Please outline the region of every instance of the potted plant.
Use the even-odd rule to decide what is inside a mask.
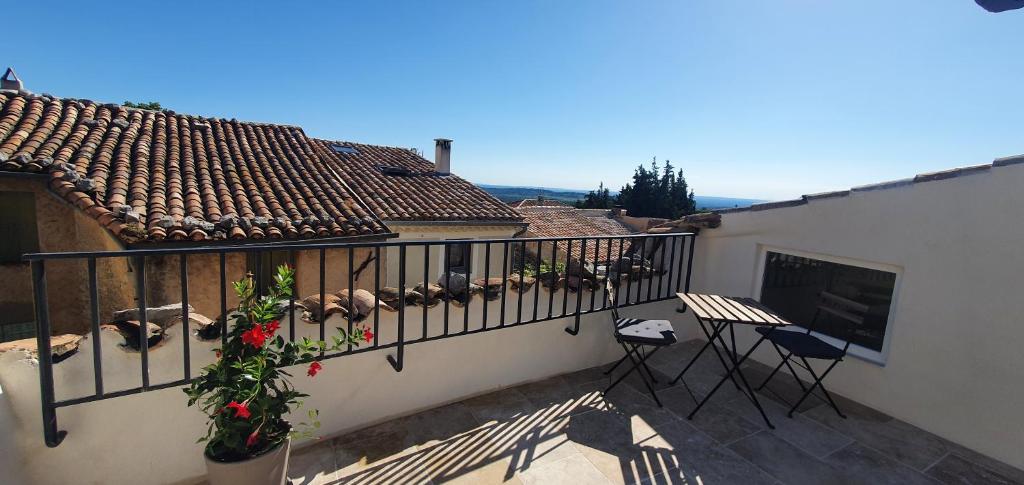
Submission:
[[[236,311],[228,315],[230,330],[222,347],[215,350],[218,360],[206,367],[184,392],[189,396],[188,405],[200,407],[208,416],[208,432],[197,442],[205,442],[205,456],[210,484],[254,484],[281,485],[286,478],[287,462],[292,437],[312,437],[312,429],[319,427],[317,410],[309,410],[310,423],[298,423],[295,429],[285,416],[302,405],[301,399],[308,395],[297,391],[289,380],[288,367],[308,363],[305,373],[312,378],[323,368],[317,358],[323,352],[371,340],[373,335],[365,326],[349,333],[340,328],[338,336],[332,337],[333,345],[307,338],[291,342],[277,334],[294,282],[294,269],[282,264],[277,270],[267,295],[258,297],[252,275],[232,284],[240,302]]]

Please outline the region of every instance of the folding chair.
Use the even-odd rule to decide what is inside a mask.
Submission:
[[[666,320],[651,320],[628,318],[620,318],[618,312],[617,284],[612,283],[610,274],[606,281],[607,293],[611,309],[614,337],[626,352],[625,356],[603,373],[608,376],[621,364],[627,360],[632,363],[632,367],[607,387],[604,392],[605,395],[634,371],[638,371],[644,384],[658,406],[662,406],[653,385],[657,380],[646,363],[647,359],[651,357],[659,350],[676,342],[676,338],[671,323]],[[653,347],[653,351],[647,352],[645,347]]]
[[[793,413],[816,389],[820,389],[827,401],[840,417],[846,418],[834,401],[822,383],[825,378],[840,361],[845,357],[855,330],[864,324],[864,317],[868,310],[868,306],[828,292],[822,292],[814,316],[805,332],[779,330],[773,331],[768,327],[759,327],[754,329],[772,343],[782,360],[756,389],[761,390],[783,366],[786,366],[803,391],[801,398],[789,409],[788,416],[792,417]],[[828,314],[843,320],[849,324],[844,346],[840,349],[810,334],[822,314]],[[798,377],[791,361],[806,370],[814,380],[813,384],[808,388]],[[833,361],[820,376],[814,371],[808,359]],[[795,356],[800,362],[793,360]]]

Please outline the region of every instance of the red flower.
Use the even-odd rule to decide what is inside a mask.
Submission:
[[[242,403],[239,403],[235,401],[232,401],[224,407],[235,410],[235,417],[247,419],[251,416],[251,414],[246,404]]]
[[[215,353],[217,359],[219,359],[222,357],[222,353],[221,350],[216,350]]]
[[[258,434],[259,430],[257,428],[257,430],[253,432],[249,435],[247,439],[246,444],[247,447],[251,447],[256,444],[259,438]]]
[[[242,341],[247,344],[251,345],[256,348],[262,347],[268,335],[264,331],[263,326],[257,325],[242,334]]]
[[[268,338],[272,338],[276,331],[280,329],[280,324],[278,320],[274,320],[269,323],[265,325],[264,330]]]
[[[322,368],[322,366],[319,362],[314,361],[310,365],[308,369],[307,374],[312,377],[316,375]]]
[[[365,342],[371,342],[374,336],[369,327],[364,327],[362,332],[362,337]]]

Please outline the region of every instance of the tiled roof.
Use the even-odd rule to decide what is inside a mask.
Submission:
[[[187,116],[168,111],[149,111],[83,100],[63,99],[9,91],[0,93],[0,171],[48,173],[50,189],[87,213],[127,243],[141,241],[339,237],[390,233],[368,208],[362,206],[344,182],[326,169],[314,146],[299,127]]]
[[[361,200],[383,219],[389,221],[486,221],[519,222],[523,219],[520,214],[479,187],[453,174],[437,174],[434,169],[434,164],[406,148],[390,147],[314,139],[313,143],[328,163],[337,170]],[[348,147],[347,153],[340,153],[331,146]]]
[[[570,207],[527,207],[519,210],[529,224],[527,234],[532,237],[567,237],[628,235],[634,233],[629,228],[617,220],[609,218],[588,217],[578,210]],[[592,242],[588,242],[586,260],[594,261],[595,248],[600,250],[596,260],[603,263],[607,258],[607,241],[602,241],[599,248]],[[613,260],[618,256],[620,241],[612,239],[611,256]],[[580,258],[579,244],[575,243],[572,253],[573,257]],[[561,243],[564,251],[565,243]]]
[[[568,204],[558,200],[531,198],[529,199],[523,199],[508,203],[508,205],[516,209],[530,207],[572,207]]]

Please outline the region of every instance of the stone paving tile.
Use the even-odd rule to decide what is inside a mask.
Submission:
[[[289,485],[318,485],[332,483],[336,478],[336,471],[335,452],[331,440],[323,443],[317,443],[298,449],[292,449],[290,453],[287,474]]]
[[[915,470],[904,464],[900,463],[858,443],[855,443],[827,456],[824,461],[840,470],[844,477],[852,483],[859,483],[867,485],[937,485],[936,481]]]
[[[522,473],[518,476],[524,484],[567,485],[590,484],[609,484],[613,483],[607,478],[589,461],[580,454],[576,454],[548,464]]]
[[[733,396],[726,396],[729,390],[716,395],[687,422],[708,435],[721,444],[727,444],[760,431],[762,426],[735,413],[725,406],[731,399],[736,397],[743,398],[738,393]],[[675,388],[665,391],[662,395],[667,408],[681,419],[686,420],[686,416],[697,406],[693,398],[684,388]],[[702,399],[699,394],[696,399]]]
[[[776,436],[766,432],[760,432],[730,444],[728,448],[786,484],[835,484],[856,483],[838,469],[815,458]]]
[[[982,466],[951,453],[927,470],[926,474],[942,483],[951,484],[981,484],[1004,485],[1017,485],[1021,483]]]
[[[536,411],[536,406],[529,402],[523,394],[517,388],[509,388],[461,401],[461,404],[467,408],[480,423],[485,423],[497,421],[505,421],[529,414]]]
[[[767,399],[758,399],[775,429],[768,429],[760,414],[749,400],[742,396],[726,403],[725,408],[738,416],[776,436],[785,440],[811,455],[820,458],[830,454],[854,442],[852,438],[842,434],[835,430],[797,413],[791,418],[787,415],[788,409],[774,401]]]
[[[844,411],[848,419],[841,418],[829,406],[822,406],[803,414],[819,422],[920,471],[925,469],[947,454],[951,449],[951,444],[940,437],[896,419],[881,421],[857,412]]]
[[[953,444],[954,447],[951,453],[967,461],[1007,478],[1012,481],[1024,485],[1024,470],[1016,468],[1000,461],[959,445]]]
[[[658,427],[658,437],[647,441],[649,446],[658,446],[672,450],[672,457],[671,469],[644,481],[644,483],[727,484],[774,484],[778,481],[747,460],[725,447],[718,444],[710,437],[683,421],[677,421]]]

